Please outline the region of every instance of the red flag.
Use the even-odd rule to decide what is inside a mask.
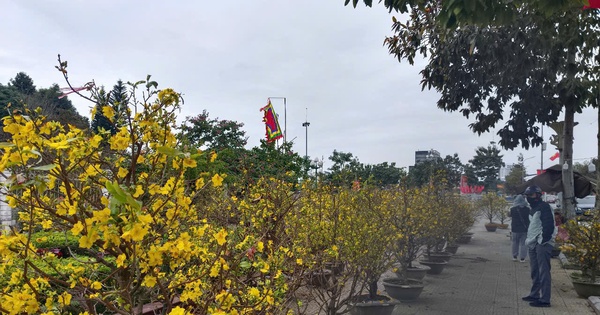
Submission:
[[[553,161],[560,157],[560,152],[557,152],[549,158],[551,159],[549,160]]]
[[[268,104],[264,107],[259,110],[264,111],[263,121],[265,124],[266,132],[266,136],[267,142],[272,142],[278,139],[283,137],[279,123],[273,107],[269,98]]]
[[[588,6],[584,6],[583,9],[600,9],[600,0],[589,0],[589,4]]]

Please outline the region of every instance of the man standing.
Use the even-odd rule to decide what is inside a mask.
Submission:
[[[551,253],[554,246],[554,240],[556,235],[556,231],[553,212],[549,204],[541,200],[542,192],[538,186],[529,186],[524,193],[531,207],[530,214],[530,224],[527,233],[526,243],[529,249],[532,284],[531,290],[528,296],[523,297],[523,300],[529,301],[530,306],[537,307],[550,307],[551,289],[551,278],[550,267]]]

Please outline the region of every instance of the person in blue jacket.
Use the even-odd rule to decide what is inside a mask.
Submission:
[[[522,299],[529,302],[530,306],[537,307],[550,307],[551,289],[551,253],[555,243],[554,242],[557,231],[554,220],[554,215],[550,205],[542,200],[542,190],[537,186],[529,186],[523,194],[527,197],[527,200],[531,207],[529,218],[530,222],[525,243],[529,247],[530,265],[532,283],[531,292]]]

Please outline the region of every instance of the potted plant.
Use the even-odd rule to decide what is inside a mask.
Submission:
[[[452,213],[446,232],[446,245],[445,250],[455,255],[460,244],[469,242],[473,234],[466,234],[473,225],[476,217],[475,207],[473,207],[473,203],[469,200],[461,196],[452,196],[455,197],[450,200],[450,205]]]
[[[431,269],[427,266],[412,264],[416,259],[420,257],[421,253],[421,249],[424,244],[429,218],[426,211],[422,211],[428,202],[428,197],[427,190],[421,189],[410,188],[405,185],[399,185],[398,189],[393,191],[394,195],[391,202],[390,207],[393,211],[389,221],[393,229],[394,238],[392,251],[397,264],[394,270],[397,276],[396,278],[388,278],[383,280],[383,285],[390,296],[399,300],[412,300],[418,298],[424,287],[422,281],[426,273]]]
[[[487,231],[491,232],[495,232],[498,226],[498,224],[494,221],[500,213],[500,212],[505,210],[508,205],[506,200],[500,196],[492,192],[488,192],[483,194],[481,199],[477,201],[477,205],[483,215],[488,221],[485,225]]]
[[[367,314],[391,314],[397,302],[386,296],[378,295],[378,283],[383,273],[391,268],[393,263],[391,245],[394,239],[393,230],[389,222],[392,213],[390,205],[391,191],[376,188],[365,185],[362,189],[351,191],[351,202],[349,207],[353,210],[346,213],[352,216],[341,218],[344,232],[344,247],[345,255],[348,259],[348,264],[352,271],[353,282],[361,284],[359,289],[349,294],[348,307],[350,314],[360,315]]]
[[[498,212],[498,220],[501,222],[498,224],[498,228],[503,229],[508,229],[509,225],[506,223],[505,223],[508,219],[508,211],[505,209],[503,209]]]
[[[598,277],[600,273],[600,243],[600,216],[596,213],[590,221],[584,222],[578,222],[572,219],[563,225],[568,234],[568,238],[561,247],[562,250],[579,262],[581,270],[581,274],[574,274],[572,281],[574,287],[577,294],[583,297],[595,296],[600,295],[600,283],[598,283]]]
[[[307,190],[302,194],[300,211],[295,218],[303,227],[302,242],[297,245],[315,254],[314,264],[310,268],[314,271],[327,270],[330,262],[343,262],[344,267],[334,272],[329,273],[324,285],[315,286],[311,285],[307,286],[312,300],[316,302],[322,314],[334,315],[348,311],[354,314],[376,310],[376,314],[391,314],[397,302],[386,296],[378,294],[378,283],[382,274],[391,268],[393,261],[390,246],[393,234],[389,224],[389,192],[367,185],[359,189],[353,189],[346,187],[323,185],[311,191]]]

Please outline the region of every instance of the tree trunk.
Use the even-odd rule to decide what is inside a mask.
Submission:
[[[598,126],[597,137],[597,156],[595,165],[596,179],[596,192],[595,207],[593,207],[597,210],[600,209],[600,154],[600,106],[598,106],[597,113],[598,117],[597,122]],[[600,99],[600,95],[598,95],[599,101]]]
[[[573,163],[573,140],[574,118],[574,113],[573,104],[567,104],[565,107],[565,116],[563,132],[564,132],[563,141],[563,150],[562,154],[564,155],[562,167],[563,201],[564,213],[568,220],[575,217],[575,199],[574,188]],[[566,164],[569,167],[565,167]]]
[[[565,116],[563,132],[563,148],[564,158],[562,166],[563,202],[564,212],[568,220],[575,217],[575,202],[574,187],[573,164],[573,141],[574,119],[576,98],[572,90],[569,95],[565,98]],[[566,78],[567,82],[572,82],[575,78],[577,68],[575,56],[577,47],[574,47],[574,44],[570,44],[568,49]]]

